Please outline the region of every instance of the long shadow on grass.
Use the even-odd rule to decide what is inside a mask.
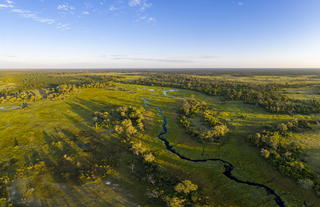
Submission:
[[[84,188],[79,178],[82,172],[87,170],[94,169],[94,166],[107,164],[112,166],[119,162],[119,152],[124,150],[119,148],[119,146],[108,142],[88,127],[82,124],[77,123],[77,126],[84,131],[80,131],[81,137],[65,129],[56,129],[56,133],[50,134],[46,132],[43,132],[45,143],[41,151],[35,151],[29,156],[25,158],[29,165],[35,164],[40,161],[44,162],[54,182],[65,195],[64,201],[66,206],[70,204],[82,207],[89,205],[81,199],[87,196],[91,197],[91,202],[98,206],[112,206],[116,201],[112,201],[113,203],[104,199],[101,195],[94,191],[94,187],[90,192],[90,188]],[[50,202],[44,200],[40,206],[49,206],[53,202],[57,202],[61,197],[53,196],[49,198]],[[50,189],[50,185],[48,184],[47,188]],[[81,146],[86,146],[84,150]],[[102,188],[98,188],[100,193]]]
[[[117,105],[106,103],[98,101],[90,101],[82,99],[77,98],[75,101],[71,102],[67,102],[67,103],[70,107],[72,111],[79,115],[85,122],[89,124],[93,124],[93,122],[92,120],[94,112],[99,111],[107,111],[108,109],[116,107]],[[71,121],[76,122],[75,120],[71,120]]]
[[[92,163],[102,164],[106,161],[114,166],[122,165],[128,167],[131,161],[130,156],[134,156],[128,151],[128,146],[122,143],[116,138],[108,139],[106,136],[96,132],[96,131],[93,127],[92,117],[94,112],[100,109],[104,111],[108,110],[109,108],[113,108],[116,106],[110,104],[106,107],[102,107],[103,105],[99,103],[93,103],[89,101],[81,100],[80,99],[80,103],[75,106],[71,107],[75,113],[77,113],[80,117],[84,113],[92,116],[89,118],[85,118],[83,122],[80,121],[71,116],[64,114],[74,125],[80,132],[81,136],[81,142],[75,140],[79,139],[79,135],[71,134],[71,132],[63,132],[68,135],[69,139],[73,141],[78,145],[83,145],[90,147],[88,151],[93,158]],[[125,181],[121,178],[121,183],[125,186],[131,186],[130,188],[134,189],[138,188],[132,186],[133,184],[131,179],[137,179],[133,178],[131,173],[128,173],[129,179]],[[128,158],[123,159],[123,153]],[[133,199],[135,200],[139,199],[134,197]],[[98,104],[100,107],[99,107],[95,108]],[[81,106],[85,105],[86,107]]]

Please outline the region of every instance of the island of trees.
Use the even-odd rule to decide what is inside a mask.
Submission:
[[[181,113],[179,120],[180,124],[185,128],[187,133],[193,137],[197,138],[200,142],[210,142],[217,141],[228,133],[229,129],[225,123],[226,122],[218,118],[218,112],[208,108],[207,103],[199,101],[193,97],[185,99],[182,105],[182,109],[180,113]]]

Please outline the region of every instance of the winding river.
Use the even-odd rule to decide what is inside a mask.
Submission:
[[[284,202],[280,196],[271,188],[265,185],[249,181],[245,181],[238,178],[234,175],[233,176],[232,171],[235,169],[234,165],[227,161],[222,159],[217,158],[203,159],[193,159],[185,156],[176,151],[170,143],[165,137],[165,136],[168,132],[167,123],[167,119],[160,107],[156,107],[163,121],[162,128],[162,132],[157,136],[165,145],[167,150],[179,157],[180,159],[185,160],[190,162],[194,162],[198,163],[203,162],[208,162],[210,161],[215,162],[219,162],[223,165],[225,170],[224,170],[223,174],[228,178],[238,183],[244,184],[246,185],[258,187],[264,189],[267,193],[268,195],[272,195],[274,198],[274,200],[279,207],[286,207],[285,203]],[[146,98],[144,101],[145,106],[151,106]]]

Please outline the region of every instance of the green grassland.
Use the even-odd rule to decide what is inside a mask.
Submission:
[[[318,86],[304,86],[306,87],[288,88],[284,88],[283,90],[283,94],[284,94],[291,98],[296,99],[305,99],[303,100],[310,99],[319,99],[320,97],[320,87]]]
[[[155,104],[166,108],[166,114],[169,119],[169,133],[167,136],[179,152],[197,159],[216,157],[220,157],[233,163],[237,166],[236,173],[243,179],[259,181],[262,183],[267,183],[271,186],[276,186],[279,190],[285,194],[285,188],[299,190],[289,196],[288,201],[297,200],[298,197],[305,198],[310,198],[314,202],[318,202],[316,198],[310,193],[304,191],[287,179],[285,179],[272,169],[263,159],[258,156],[259,152],[245,142],[245,138],[248,134],[253,133],[259,128],[267,124],[282,122],[286,120],[290,120],[294,117],[286,115],[275,115],[267,113],[260,109],[254,106],[250,106],[237,102],[230,102],[226,103],[215,97],[209,97],[199,93],[183,90],[179,90],[179,92],[175,92],[175,96],[180,97],[184,97],[192,95],[209,103],[211,107],[223,112],[231,125],[231,131],[229,136],[225,137],[221,144],[202,144],[197,142],[184,132],[182,128],[177,125],[177,110],[181,107],[180,103],[171,98],[164,98],[162,97],[157,99],[160,103]],[[210,167],[207,171],[206,177],[199,181],[205,185],[209,178],[212,186],[208,187],[208,193],[216,192],[215,198],[222,198],[221,202],[225,201],[225,197],[221,197],[221,194],[226,195],[225,192],[229,190],[233,191],[233,200],[225,206],[232,205],[238,206],[246,205],[250,206],[260,202],[255,198],[263,198],[265,193],[263,191],[259,194],[250,198],[245,196],[257,194],[257,189],[236,184],[229,181],[219,174],[223,170],[219,168],[216,176],[212,177],[212,173],[216,170]],[[205,170],[198,170],[198,166],[195,170],[195,179],[200,179],[200,174],[205,172]],[[217,192],[215,186],[219,186],[223,185],[229,189],[222,192]],[[263,205],[272,206],[275,204],[271,202]],[[291,206],[299,205],[292,203]],[[243,120],[243,116],[247,117]],[[248,204],[248,201],[253,202]],[[215,177],[220,179],[213,179]]]
[[[222,74],[224,75],[216,76],[200,76],[194,75],[197,77],[208,78],[218,80],[225,80],[249,83],[268,83],[268,84],[272,83],[289,85],[304,84],[302,85],[311,84],[319,84],[319,74],[310,74],[306,75],[302,74],[294,75],[275,75],[271,74],[265,75],[242,75],[236,74],[238,75],[230,74]]]
[[[320,131],[319,126],[311,131],[306,132],[302,133],[298,133],[294,134],[294,135],[299,142],[302,146],[305,153],[305,158],[306,160],[315,171],[319,173],[320,171],[320,150],[319,152],[320,144]]]
[[[100,156],[111,157],[117,164],[115,168],[116,175],[110,175],[102,180],[96,180],[82,185],[71,182],[64,182],[55,176],[55,173],[44,169],[38,175],[31,169],[15,179],[8,189],[11,199],[15,199],[20,206],[162,206],[160,202],[152,200],[145,195],[145,186],[131,174],[131,169],[127,166],[132,158],[131,154],[124,150],[117,137],[104,129],[95,129],[92,118],[95,111],[103,111],[120,106],[127,106],[146,107],[146,130],[141,141],[150,148],[155,155],[158,164],[172,173],[191,180],[198,185],[209,198],[210,202],[216,206],[234,207],[251,206],[271,207],[276,206],[272,196],[267,195],[265,191],[258,188],[237,183],[226,178],[222,173],[224,169],[220,163],[195,163],[184,161],[168,151],[163,144],[157,137],[161,130],[162,121],[155,107],[161,107],[168,120],[168,133],[166,137],[178,152],[194,159],[221,158],[230,162],[236,167],[234,174],[243,180],[248,180],[263,184],[273,188],[284,200],[287,206],[298,207],[302,206],[305,201],[311,206],[320,206],[320,199],[310,190],[303,189],[292,180],[281,175],[262,158],[259,151],[244,140],[247,136],[256,132],[265,126],[290,120],[294,118],[301,118],[310,119],[318,115],[289,115],[268,113],[258,106],[249,105],[238,101],[226,101],[221,98],[209,96],[198,92],[179,89],[166,95],[162,91],[173,89],[165,87],[133,85],[116,83],[115,86],[101,89],[91,88],[78,90],[64,100],[40,100],[32,103],[25,109],[15,109],[16,104],[4,104],[0,106],[11,106],[11,110],[0,110],[0,161],[1,167],[10,162],[15,162],[0,172],[1,176],[16,174],[18,169],[28,166],[37,159],[46,159],[56,164],[64,154],[81,158],[85,156],[83,151],[82,144],[89,145],[95,142],[101,143]],[[189,136],[178,122],[178,113],[181,108],[183,98],[193,96],[208,103],[209,107],[219,111],[221,116],[227,121],[230,131],[219,143],[201,143]],[[297,134],[296,138],[303,144],[306,155],[306,159],[319,173],[320,149],[319,128],[312,131]],[[120,76],[124,79],[135,79],[140,77],[141,73],[91,72],[68,72],[51,75],[51,77],[60,76],[59,82],[50,78],[50,84],[73,80],[77,81],[87,78],[106,76]],[[223,78],[233,80],[255,82],[275,80],[272,76],[237,77],[229,76],[218,76],[213,78]],[[292,83],[318,83],[314,76],[292,77],[281,77],[277,80]],[[314,96],[315,90],[300,88],[299,93],[303,98],[305,93]],[[14,86],[14,79],[11,84],[0,78],[0,90],[9,84]],[[62,143],[64,147],[57,153],[51,147]],[[284,92],[290,94],[297,94],[290,88]],[[148,99],[150,106],[144,106],[144,99]],[[17,73],[9,75],[15,77]]]
[[[49,153],[44,152],[47,145],[54,136],[62,137],[62,141],[68,143],[70,154],[79,154],[83,152],[77,145],[76,141],[70,140],[72,136],[80,137],[83,142],[93,136],[114,147],[114,143],[108,143],[110,138],[107,134],[100,134],[93,129],[91,120],[93,111],[104,109],[121,102],[117,101],[113,102],[112,96],[117,92],[110,91],[109,93],[103,91],[84,91],[65,101],[55,102],[45,101],[33,104],[28,109],[24,109],[1,112],[1,149],[0,156],[2,162],[14,159],[18,160],[17,166],[25,166],[34,152],[41,153],[40,157],[45,156],[52,156],[53,161],[61,158],[55,157]],[[28,197],[24,198],[25,202],[31,202],[32,205],[39,206],[47,205],[52,206],[103,206],[107,205],[122,206],[134,206],[135,201],[141,202],[147,206],[151,205],[139,198],[143,195],[143,185],[133,182],[124,175],[120,179],[115,178],[115,186],[109,186],[102,183],[94,183],[81,186],[75,186],[72,184],[56,182],[54,177],[51,172],[46,172],[42,176],[30,179],[36,179],[34,189]],[[26,194],[30,189],[26,188],[27,183],[31,181],[25,180],[16,180],[11,190],[21,194]],[[121,157],[124,165],[129,155],[124,153]],[[90,100],[91,95],[98,99]],[[105,156],[109,156],[107,147]],[[14,142],[18,142],[18,146],[15,146]],[[120,165],[119,170],[125,166]],[[120,186],[125,185],[125,187]]]

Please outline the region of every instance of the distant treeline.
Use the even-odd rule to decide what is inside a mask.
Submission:
[[[62,99],[69,96],[71,92],[76,90],[80,88],[103,88],[107,87],[112,86],[112,82],[106,81],[108,82],[89,82],[74,84],[62,84],[55,87],[47,88],[36,90],[21,91],[10,93],[0,93],[0,103],[12,102],[21,102],[34,101],[43,99],[54,100],[58,99]]]
[[[167,75],[169,74],[157,74],[136,80],[131,81],[131,83],[147,85],[154,85],[187,89],[198,91],[211,95],[224,97],[227,100],[237,100],[245,102],[243,103],[258,105],[270,112],[275,113],[283,113],[292,114],[294,113],[305,114],[320,113],[320,101],[315,99],[309,100],[297,100],[291,99],[279,92],[280,86],[276,84],[265,84],[247,83],[228,81],[213,80],[186,75],[174,74]]]
[[[320,121],[308,120],[293,120],[286,123],[282,123],[266,129],[254,135],[248,137],[248,141],[258,147],[261,151],[261,155],[270,162],[278,169],[280,173],[284,175],[292,178],[299,182],[304,188],[314,189],[318,196],[320,196],[320,180],[319,175],[315,172],[303,161],[302,157],[302,153],[301,146],[296,142],[291,139],[291,133],[304,131],[312,129],[312,127],[320,124]]]
[[[0,91],[2,93],[10,93],[14,92],[31,90],[36,89],[49,88],[53,88],[63,84],[72,84],[77,85],[85,83],[96,82],[104,82],[113,80],[117,76],[109,75],[99,75],[87,74],[83,71],[33,71],[31,72],[22,72],[10,73],[6,74],[6,73],[2,74],[2,81],[15,84],[15,87],[10,89],[4,89]]]
[[[146,75],[147,76],[160,73],[169,75],[180,74],[188,75],[207,76],[225,76],[225,75],[237,77],[243,77],[266,76],[280,76],[293,77],[305,75],[311,75],[316,77],[320,76],[320,70],[308,69],[260,69],[262,68],[254,69],[236,69],[228,68],[214,69],[210,68],[206,69],[202,68],[203,69],[195,68],[190,68],[188,69],[152,69],[128,70],[120,70],[121,72],[134,73],[138,72]],[[118,72],[119,70],[115,71]]]

